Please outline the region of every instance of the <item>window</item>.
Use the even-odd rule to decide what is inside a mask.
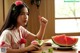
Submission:
[[[55,0],[55,33],[75,33],[80,32],[80,1],[78,0]]]

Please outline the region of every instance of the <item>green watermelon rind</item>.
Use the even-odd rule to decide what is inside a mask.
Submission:
[[[53,44],[54,43],[59,46],[62,47],[71,47],[77,43],[77,41],[73,44],[69,45],[65,44],[61,44],[54,41],[52,37]]]

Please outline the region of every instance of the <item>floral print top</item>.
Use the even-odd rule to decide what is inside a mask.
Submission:
[[[0,47],[7,47],[11,48],[16,49],[20,48],[25,47],[26,39],[28,35],[27,36],[27,31],[24,27],[20,26],[19,29],[20,30],[15,29],[11,30],[5,29],[7,30],[4,30],[0,37]]]

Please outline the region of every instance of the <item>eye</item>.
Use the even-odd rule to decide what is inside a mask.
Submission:
[[[20,15],[29,15],[29,13],[20,13]]]
[[[24,15],[24,13],[20,13],[20,15]]]

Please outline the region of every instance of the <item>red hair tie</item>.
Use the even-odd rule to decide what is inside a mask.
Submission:
[[[15,5],[18,6],[23,4],[23,2],[19,0],[15,2]]]

